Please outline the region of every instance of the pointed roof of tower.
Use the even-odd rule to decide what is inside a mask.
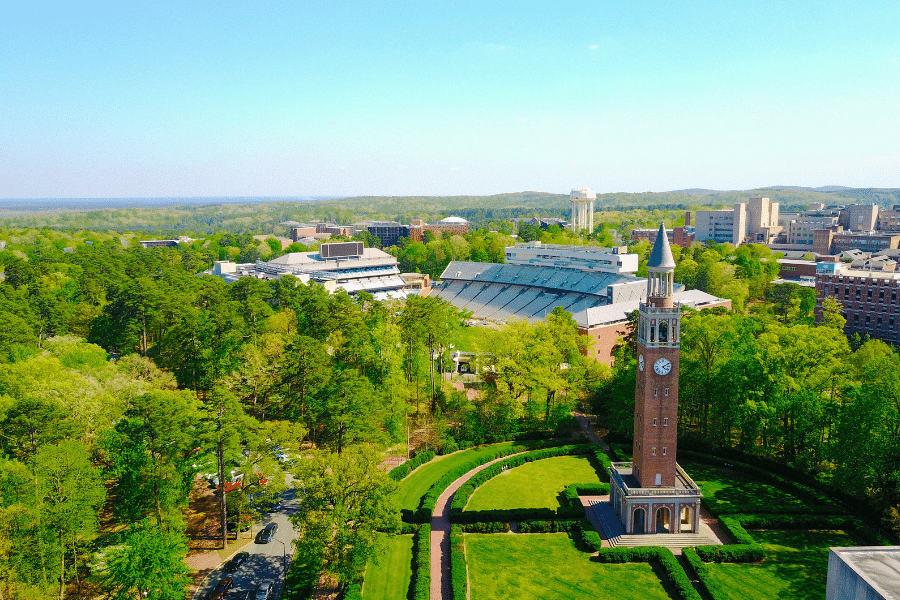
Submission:
[[[648,261],[648,267],[665,268],[674,268],[676,264],[672,255],[666,231],[663,223],[661,223],[651,254]]]

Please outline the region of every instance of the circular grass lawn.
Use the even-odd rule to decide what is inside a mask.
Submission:
[[[559,495],[571,483],[600,483],[599,479],[591,460],[582,456],[562,456],[534,461],[509,470],[493,478],[477,489],[468,502],[465,510],[482,510],[528,508],[549,508],[554,509],[560,506]]]

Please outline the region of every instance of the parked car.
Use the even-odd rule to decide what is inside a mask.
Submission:
[[[224,567],[225,571],[229,572],[233,572],[237,570],[250,556],[248,552],[240,552],[227,562]]]
[[[274,586],[274,581],[262,581],[257,587],[254,598],[253,600],[268,600],[270,596],[272,590]]]
[[[277,531],[278,527],[277,523],[270,523],[261,531],[258,539],[258,543],[265,544],[269,543],[272,539]]]
[[[219,581],[214,589],[209,596],[209,600],[222,600],[227,592],[233,585],[233,579],[230,577],[225,577]]]

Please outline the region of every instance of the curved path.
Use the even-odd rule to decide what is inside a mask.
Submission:
[[[486,463],[468,472],[450,484],[437,500],[431,521],[431,528],[430,571],[431,577],[430,600],[452,600],[450,572],[450,531],[449,512],[453,497],[456,491],[469,480],[472,476],[493,464],[516,455],[512,454]]]

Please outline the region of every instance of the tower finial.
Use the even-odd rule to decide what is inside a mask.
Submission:
[[[667,234],[663,223],[661,223],[651,254],[648,261],[648,268],[673,268],[677,265],[674,260],[668,240]]]

